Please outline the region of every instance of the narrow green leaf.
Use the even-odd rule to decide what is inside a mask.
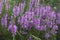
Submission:
[[[41,39],[33,35],[31,35],[34,39],[38,40],[42,40]]]

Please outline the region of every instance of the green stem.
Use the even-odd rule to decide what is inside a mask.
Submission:
[[[38,40],[42,40],[41,39],[33,35],[31,35],[34,39]]]
[[[21,35],[17,30],[17,34],[21,37]]]
[[[15,36],[13,36],[13,40],[15,40]]]
[[[43,0],[43,4],[44,4],[44,0]]]

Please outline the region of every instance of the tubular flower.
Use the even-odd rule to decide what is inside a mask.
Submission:
[[[12,36],[16,35],[17,30],[17,26],[13,24],[10,24],[8,27],[8,31],[12,33]]]
[[[2,12],[2,2],[0,2],[0,15]]]
[[[8,14],[5,14],[3,18],[1,20],[2,27],[7,27],[7,24]]]
[[[17,17],[19,14],[20,9],[19,6],[14,6],[13,9],[13,13],[14,17]]]

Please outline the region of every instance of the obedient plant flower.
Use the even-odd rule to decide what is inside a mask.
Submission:
[[[19,6],[14,6],[13,9],[13,16],[16,17],[19,15],[20,10]]]
[[[24,28],[28,29],[29,27],[29,21],[25,18],[27,17],[23,16],[20,23],[21,23],[21,27]]]
[[[3,3],[5,3],[9,0],[2,0]]]
[[[35,0],[35,7],[38,7],[40,4],[40,0]]]
[[[10,4],[8,3],[5,4],[6,11],[8,11],[10,8]]]
[[[58,24],[60,24],[60,20],[56,20],[56,24],[60,25]]]
[[[56,24],[60,24],[60,21],[59,23],[60,19],[60,13],[57,13],[57,15]]]
[[[24,15],[23,13],[23,15],[20,19],[20,17],[18,18],[18,22],[21,26],[23,28],[30,29],[32,26],[29,24],[32,23],[32,20],[34,16],[34,12],[26,11]],[[31,26],[31,27],[30,28],[30,26]]]
[[[43,26],[37,26],[37,30],[42,31],[46,31],[46,24],[45,26],[41,25]]]
[[[20,16],[19,18],[18,16],[18,24],[20,24],[21,20]]]
[[[1,21],[2,27],[6,28],[7,26],[8,14],[6,14],[2,17]]]
[[[30,35],[29,38],[26,40],[32,40],[32,37]]]
[[[33,22],[34,26],[38,26],[39,25],[40,27],[40,19],[35,19],[37,18],[33,19]]]
[[[22,15],[23,14],[25,5],[26,5],[25,2],[23,3],[19,3],[20,14]]]
[[[16,35],[17,30],[17,26],[14,24],[10,24],[8,27],[8,31],[12,33],[12,36]]]
[[[53,30],[58,30],[58,26],[57,25],[53,25]]]
[[[47,40],[50,36],[50,34],[48,33],[47,34],[46,32],[45,37]]]
[[[53,29],[51,29],[50,33],[54,35],[58,32],[57,31]]]
[[[57,19],[60,19],[60,13],[57,13]]]
[[[12,35],[12,36],[16,35],[17,29],[17,27],[15,23],[14,18],[15,17],[11,16],[10,21],[8,26],[8,30]]]
[[[53,11],[50,13],[49,14],[51,20],[55,20],[56,19],[56,15],[55,11]]]
[[[35,0],[30,0],[29,6],[29,10],[31,10],[33,7]]]
[[[58,27],[57,25],[53,25],[53,27],[50,32],[51,34],[55,35],[57,33]]]
[[[1,1],[0,3],[0,15],[2,12],[2,7],[3,3]]]
[[[25,11],[25,17],[26,15],[28,20],[32,20],[34,16],[34,12],[27,11],[26,13]]]
[[[50,20],[47,20],[47,26],[48,28],[52,28],[53,24],[54,23]]]
[[[50,5],[47,5],[46,7],[46,11],[49,12],[51,9]]]

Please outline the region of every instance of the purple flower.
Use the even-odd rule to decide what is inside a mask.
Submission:
[[[57,13],[57,17],[56,24],[60,24],[60,13]]]
[[[30,25],[28,19],[27,21],[27,16],[23,15],[20,21],[20,24],[22,28],[29,29],[30,27],[29,28]]]
[[[20,24],[21,20],[20,16],[19,18],[18,16],[18,24]]]
[[[20,10],[19,6],[14,6],[13,9],[13,13],[14,17],[17,17],[19,14]]]
[[[57,25],[53,25],[53,29],[56,30],[58,30],[58,26]]]
[[[16,35],[17,30],[17,26],[13,24],[10,24],[8,27],[8,31],[12,33],[12,36]]]
[[[47,20],[47,24],[48,28],[52,28],[53,22],[51,20]]]
[[[46,31],[46,24],[45,26],[41,25],[43,26],[37,26],[37,30],[43,31],[41,30]]]
[[[45,37],[47,40],[50,36],[50,34],[48,33],[47,34],[46,32]]]
[[[35,0],[35,7],[38,7],[40,4],[40,0]]]
[[[38,18],[41,14],[40,9],[41,11],[40,7],[37,8],[36,6],[34,13],[35,11],[35,13]]]
[[[33,7],[34,1],[36,0],[30,0],[29,7],[29,9],[30,11]]]
[[[10,8],[10,4],[6,3],[5,6],[6,7],[6,11],[8,11]]]
[[[48,11],[49,12],[51,8],[50,5],[47,5],[46,7],[46,11]]]
[[[32,37],[30,35],[29,38],[26,40],[32,40]]]
[[[53,29],[49,32],[54,35],[58,32],[57,31]]]
[[[3,3],[5,3],[9,0],[2,0]]]
[[[40,24],[42,25],[46,25],[46,21],[41,19],[40,20]]]
[[[0,2],[0,15],[2,12],[2,2]]]
[[[25,16],[27,16],[28,20],[32,20],[34,16],[34,12],[27,11],[26,13],[25,11]]]
[[[20,24],[22,25],[23,24],[25,20],[27,20],[25,16],[24,15],[22,16],[20,22],[21,20]]]
[[[40,19],[38,18],[34,18],[33,21],[33,23],[35,27],[39,25],[40,25]]]
[[[1,20],[2,27],[7,27],[7,24],[8,14],[5,14],[3,18]]]
[[[24,25],[26,29],[30,29],[29,24],[28,20],[27,22],[26,20],[24,24],[26,25]]]
[[[60,20],[58,20],[60,19],[56,20],[56,24],[60,24]]]
[[[55,11],[52,11],[51,16],[50,16],[52,19],[56,19],[56,15]]]
[[[57,13],[57,19],[60,19],[60,13]]]
[[[37,20],[35,17],[33,20],[33,21],[34,26]]]
[[[24,22],[21,26],[21,27],[26,29],[30,29],[30,25],[28,21],[24,21]]]
[[[22,14],[24,10],[25,5],[25,1],[24,3],[19,3],[20,14]]]
[[[51,12],[47,13],[48,17],[47,15],[47,19],[51,20],[55,20],[56,19],[56,15],[55,11],[49,11]]]

